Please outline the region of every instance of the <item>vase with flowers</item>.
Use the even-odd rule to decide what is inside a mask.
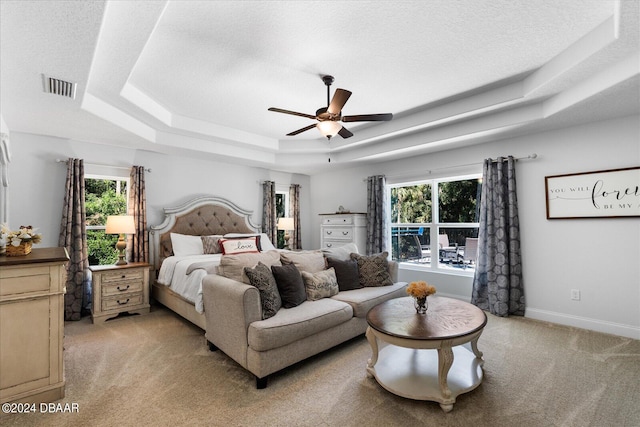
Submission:
[[[406,292],[414,298],[414,305],[418,314],[424,314],[427,312],[428,306],[427,298],[428,296],[436,293],[436,288],[424,281],[417,281],[415,282],[411,282],[407,288]]]
[[[6,256],[18,256],[30,254],[32,247],[31,245],[40,243],[42,235],[36,232],[37,230],[30,225],[28,226],[22,226],[17,230],[10,230],[6,224],[1,224],[0,233],[6,245]]]

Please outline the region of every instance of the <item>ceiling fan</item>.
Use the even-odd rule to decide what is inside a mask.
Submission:
[[[321,133],[329,139],[337,134],[344,138],[349,138],[354,134],[339,123],[339,121],[346,122],[380,121],[389,121],[394,116],[390,113],[341,116],[342,109],[353,92],[338,88],[335,92],[333,97],[330,102],[330,85],[334,82],[334,77],[329,75],[325,75],[321,78],[327,87],[327,107],[323,107],[317,110],[315,115],[308,114],[272,107],[268,109],[270,111],[310,118],[318,121],[318,122],[302,128],[287,134],[287,136],[294,136],[311,129],[317,127]]]

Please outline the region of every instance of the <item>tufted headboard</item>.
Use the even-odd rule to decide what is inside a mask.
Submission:
[[[202,236],[207,235],[223,235],[229,233],[260,233],[260,227],[253,224],[251,220],[252,212],[240,208],[232,202],[220,197],[210,196],[200,196],[177,207],[169,208],[164,208],[165,218],[162,224],[150,227],[151,244],[151,261],[157,272],[164,258],[173,255],[171,242],[170,233]]]

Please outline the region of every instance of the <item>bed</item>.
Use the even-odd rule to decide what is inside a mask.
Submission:
[[[155,300],[201,328],[205,329],[206,321],[202,311],[201,290],[201,281],[203,277],[215,271],[215,266],[219,261],[221,254],[211,254],[179,256],[174,255],[171,233],[179,235],[181,239],[190,239],[186,236],[228,236],[232,234],[261,234],[259,226],[253,224],[251,218],[252,212],[242,209],[229,200],[214,196],[199,196],[179,206],[164,209],[165,219],[160,225],[150,227],[150,258],[155,271],[151,294]]]

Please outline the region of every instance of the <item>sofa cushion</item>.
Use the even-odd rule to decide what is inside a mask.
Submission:
[[[368,256],[361,255],[354,253],[350,254],[351,258],[357,261],[358,265],[360,284],[364,287],[388,286],[394,284],[389,273],[388,260],[388,252],[384,252],[379,254]]]
[[[220,264],[218,268],[218,273],[223,276],[246,284],[250,284],[250,282],[244,271],[244,267],[254,268],[260,261],[267,266],[280,265],[280,257],[279,252],[274,250],[260,253],[248,253],[232,255],[224,255],[221,257]]]
[[[262,308],[262,319],[266,319],[275,315],[282,305],[276,282],[270,268],[261,262],[259,262],[255,268],[245,267],[244,270],[250,281],[250,284],[258,289],[260,293],[261,304]]]
[[[253,322],[248,327],[248,344],[254,351],[266,351],[271,349],[278,348],[349,321],[353,316],[353,311],[350,304],[329,298],[325,298],[315,301],[307,301],[296,307],[289,309],[280,309],[272,318]]]
[[[307,298],[304,282],[300,272],[294,264],[288,264],[280,266],[270,266],[277,285],[281,298],[283,308],[291,308],[297,306],[306,300]]]
[[[330,257],[327,257],[327,264],[329,268],[334,268],[336,277],[338,283],[339,291],[343,291],[361,288],[362,286],[360,283],[359,278],[358,265],[356,260],[342,260]]]
[[[328,258],[332,258],[342,260],[350,260],[350,253],[359,253],[358,249],[355,243],[347,243],[347,244],[335,247],[329,248],[323,248],[322,251],[324,255]]]
[[[389,299],[407,296],[406,292],[407,282],[398,282],[390,286],[376,287],[364,287],[364,288],[341,292],[330,298],[332,299],[345,302],[351,305],[354,313],[354,317],[365,318],[368,311],[376,305]]]
[[[334,269],[330,267],[330,269],[319,271],[315,273],[310,273],[305,271],[301,272],[305,287],[307,300],[313,301],[333,296],[338,293],[339,289]]]
[[[310,273],[314,273],[325,269],[325,262],[324,257],[321,251],[301,251],[297,252],[281,252],[281,264],[295,264],[300,271],[305,271]]]

